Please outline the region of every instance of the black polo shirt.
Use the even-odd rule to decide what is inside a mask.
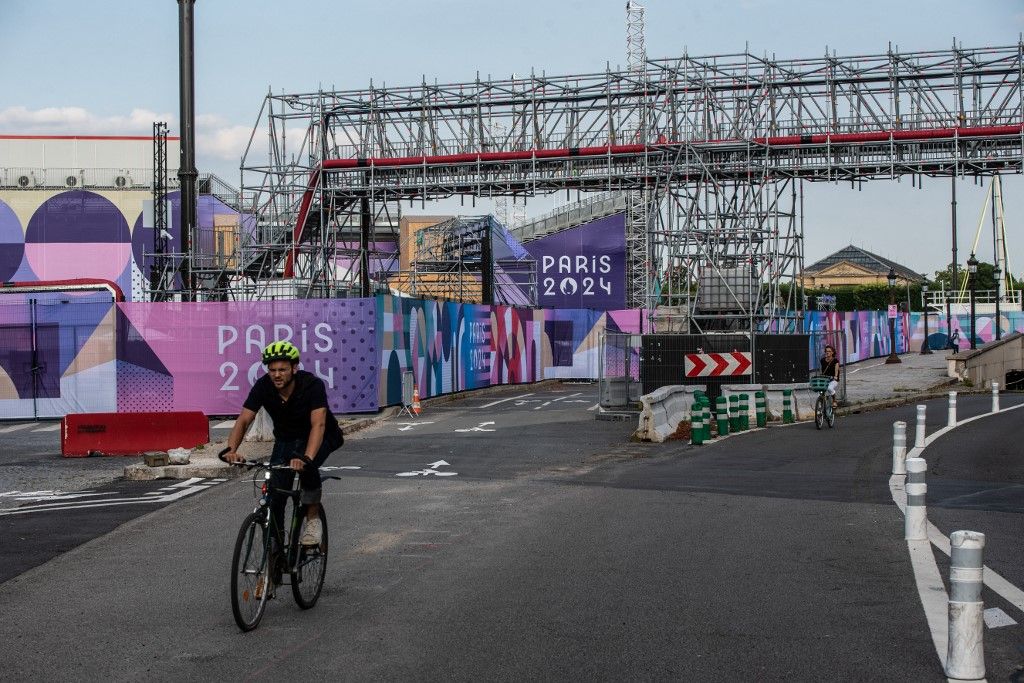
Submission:
[[[331,412],[328,404],[325,383],[308,371],[298,370],[295,375],[293,392],[287,400],[283,400],[273,384],[269,375],[264,375],[255,383],[243,405],[247,409],[257,412],[262,407],[266,409],[274,424],[274,436],[278,439],[308,439],[311,429],[310,415],[313,410],[326,407],[327,413],[324,441],[332,440],[341,441],[341,432],[337,420]]]

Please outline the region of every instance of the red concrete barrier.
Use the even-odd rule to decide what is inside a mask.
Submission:
[[[147,451],[163,451],[177,447],[191,448],[209,442],[209,422],[203,412],[192,412],[68,414],[61,421],[61,448],[63,457],[82,457],[90,455],[138,455]]]

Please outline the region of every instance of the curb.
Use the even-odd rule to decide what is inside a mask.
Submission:
[[[170,479],[181,480],[195,478],[238,478],[246,472],[241,468],[225,464],[215,457],[204,454],[194,457],[193,461],[186,465],[169,465],[150,468],[143,463],[134,463],[124,467],[124,479],[131,481],[145,481],[161,479]],[[392,417],[399,412],[399,408],[392,406],[380,411],[377,415],[346,421],[341,425],[342,433],[346,436],[370,427],[385,419]]]

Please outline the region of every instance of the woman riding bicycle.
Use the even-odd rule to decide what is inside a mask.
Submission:
[[[820,370],[822,375],[829,378],[827,393],[831,397],[833,408],[837,407],[837,402],[835,396],[835,392],[838,385],[840,366],[834,346],[830,345],[826,345],[824,351],[824,356],[820,362]]]
[[[254,384],[228,439],[225,459],[231,462],[243,462],[244,458],[236,451],[261,406],[266,409],[273,423],[275,442],[270,461],[271,465],[287,464],[299,475],[301,490],[300,504],[307,506],[307,515],[300,541],[306,547],[320,544],[322,532],[319,516],[322,482],[318,469],[330,454],[344,443],[338,422],[329,409],[324,382],[313,374],[297,368],[300,356],[297,348],[288,341],[275,341],[263,350],[262,361],[267,367],[267,373]],[[289,489],[295,473],[285,470],[274,470],[271,476],[271,486],[281,489]],[[280,530],[286,498],[280,495],[271,503],[276,528]]]

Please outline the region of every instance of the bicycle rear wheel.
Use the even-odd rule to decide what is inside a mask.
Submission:
[[[815,422],[816,428],[820,430],[822,428],[824,420],[825,404],[825,398],[823,394],[819,394],[815,404]]]
[[[247,517],[239,530],[235,545],[232,565],[231,594],[232,610],[236,623],[242,631],[249,631],[257,627],[263,615],[269,594],[273,589],[270,579],[270,570],[268,554],[267,531],[260,514],[253,512]]]
[[[293,596],[297,604],[303,609],[310,609],[316,604],[321,592],[326,571],[328,551],[328,526],[323,504],[319,508],[319,516],[322,528],[321,543],[317,546],[304,546],[296,543],[297,560],[291,576],[291,585]]]

